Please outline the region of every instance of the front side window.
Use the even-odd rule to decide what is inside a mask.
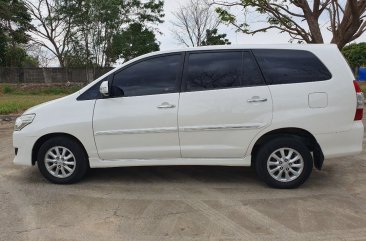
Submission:
[[[175,54],[173,55],[161,56],[143,60],[126,68],[115,74],[113,81],[113,90],[118,93],[117,96],[133,96],[150,95],[178,92],[177,81],[178,73],[181,67],[182,58],[180,54]]]
[[[193,53],[189,54],[188,64],[188,68],[187,72],[185,76],[186,84],[187,91],[194,91],[216,89],[226,88],[237,87],[241,85],[242,67],[242,52],[238,51],[228,52],[213,52]]]
[[[269,49],[255,49],[253,52],[267,81],[271,84],[282,84],[297,83],[319,81],[329,80],[332,76],[328,69],[324,65],[313,53],[302,50],[291,50]]]

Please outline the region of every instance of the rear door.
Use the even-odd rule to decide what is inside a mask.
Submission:
[[[182,90],[179,102],[178,119],[179,133],[182,157],[187,158],[239,158],[244,157],[246,149],[255,135],[263,128],[271,123],[272,115],[272,101],[269,89],[265,84],[258,67],[250,51],[234,50],[222,51],[191,52],[186,54]]]

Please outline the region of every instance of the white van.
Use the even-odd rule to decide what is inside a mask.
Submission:
[[[274,188],[293,188],[302,184],[309,176],[314,166],[320,170],[324,159],[361,153],[364,129],[362,123],[363,107],[363,95],[347,63],[335,45],[305,45],[255,45],[202,47],[151,53],[132,60],[104,75],[74,94],[31,108],[16,120],[13,141],[15,149],[15,164],[38,165],[40,171],[49,181],[60,184],[78,182],[90,168],[130,166],[181,165],[254,166],[260,178]]]

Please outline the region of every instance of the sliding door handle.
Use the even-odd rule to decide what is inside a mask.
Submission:
[[[255,96],[253,97],[252,98],[247,100],[248,103],[252,103],[265,102],[267,101],[267,98],[262,98]]]

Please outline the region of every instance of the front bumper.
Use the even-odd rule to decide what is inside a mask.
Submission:
[[[15,164],[20,165],[32,166],[32,150],[37,138],[32,136],[28,136],[24,135],[21,131],[15,131],[13,134],[13,147],[17,149],[17,153],[13,161]]]

